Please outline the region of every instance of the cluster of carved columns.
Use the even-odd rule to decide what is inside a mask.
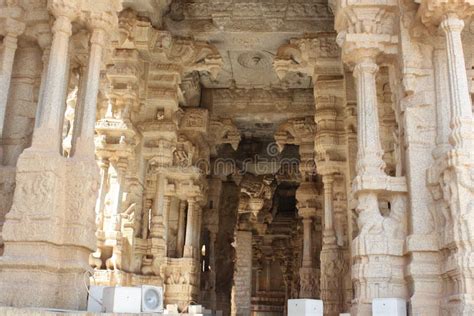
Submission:
[[[49,12],[55,17],[51,47],[48,51],[49,59],[43,73],[40,95],[32,146],[23,152],[18,159],[16,173],[16,186],[13,203],[3,229],[5,251],[0,263],[2,267],[2,292],[10,294],[2,295],[1,302],[6,305],[84,308],[86,293],[83,284],[83,273],[88,270],[88,258],[90,251],[95,248],[93,203],[97,188],[98,172],[94,154],[94,129],[100,65],[102,61],[102,50],[105,43],[103,36],[116,22],[116,12],[122,7],[116,2],[110,0],[106,9],[89,7],[78,2],[49,1],[48,6]],[[77,138],[81,146],[76,147],[75,155],[69,158],[63,157],[60,152],[62,117],[71,61],[68,55],[68,49],[72,32],[72,22],[79,20],[89,26],[90,46],[87,56],[88,62],[87,84],[84,91],[81,123],[75,126],[82,131]],[[30,284],[19,288],[18,283]],[[43,258],[39,264],[38,257]],[[62,289],[59,295],[58,288]]]

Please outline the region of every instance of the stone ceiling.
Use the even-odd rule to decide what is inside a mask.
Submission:
[[[217,47],[224,61],[224,67],[216,81],[207,77],[202,79],[203,86],[207,88],[311,88],[311,80],[308,76],[296,75],[287,77],[284,82],[279,80],[272,66],[273,58],[278,48],[287,42],[290,38],[299,37],[306,32],[325,31],[333,31],[333,17],[328,8],[327,1],[315,0],[176,0],[171,3],[169,11],[164,17],[164,27],[176,36],[191,37],[211,43]]]
[[[179,37],[188,37],[208,42],[217,47],[224,62],[223,68],[216,80],[202,75],[199,80],[206,95],[192,94],[195,101],[211,109],[211,115],[217,118],[230,117],[242,132],[244,137],[253,137],[271,139],[278,125],[290,118],[315,114],[311,78],[303,74],[290,74],[280,81],[273,68],[272,63],[278,48],[293,38],[301,37],[305,33],[333,31],[333,16],[328,7],[327,0],[146,0],[125,0],[124,6],[133,9],[143,16],[148,17],[156,27],[164,29]],[[189,91],[188,96],[193,92]]]

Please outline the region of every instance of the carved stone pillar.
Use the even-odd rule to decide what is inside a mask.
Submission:
[[[351,312],[355,315],[370,315],[372,299],[380,297],[397,297],[406,299],[408,294],[405,282],[403,250],[406,234],[406,181],[404,177],[389,177],[384,173],[385,164],[382,158],[383,152],[380,140],[375,75],[378,68],[375,61],[379,54],[383,54],[385,45],[390,49],[390,45],[382,42],[378,48],[369,41],[373,35],[375,41],[377,35],[369,34],[367,40],[370,44],[366,46],[362,45],[363,40],[354,33],[342,46],[346,49],[344,57],[349,64],[355,65],[354,74],[356,78],[358,145],[356,170],[357,174],[352,187],[354,196],[357,200],[357,204],[359,235],[353,240],[351,248],[353,261],[352,270],[352,279],[354,287],[354,297]],[[345,266],[331,263],[324,268],[329,271],[325,287],[338,287],[333,282],[338,279],[332,276],[341,274]],[[384,201],[390,205],[388,215],[384,217],[379,207],[379,203]],[[324,257],[329,254],[340,257],[336,250],[324,250],[320,256]],[[369,271],[382,271],[376,276]],[[332,259],[325,259],[326,262],[332,262]]]
[[[455,13],[447,13],[441,22],[440,27],[444,31],[446,38],[446,44],[448,67],[448,74],[450,90],[451,116],[451,128],[450,141],[456,151],[460,154],[472,157],[473,149],[473,123],[472,104],[469,92],[466,69],[461,37],[461,32],[464,26],[464,21],[458,17]]]
[[[449,110],[444,107],[437,107],[438,113],[451,113],[450,126],[449,145],[444,152],[435,152],[435,160],[428,173],[428,179],[434,199],[437,200],[437,209],[441,211],[438,242],[444,260],[441,265],[442,291],[441,310],[443,314],[462,315],[468,315],[474,313],[474,275],[472,271],[472,254],[474,250],[474,218],[472,214],[472,206],[474,202],[474,184],[472,173],[474,166],[473,118],[472,111],[472,104],[469,93],[464,54],[461,35],[464,25],[463,19],[468,18],[473,12],[473,5],[468,2],[451,3],[443,0],[432,1],[428,0],[421,3],[418,13],[423,23],[428,26],[439,26],[445,35],[447,74],[449,85]],[[437,131],[442,131],[443,140],[445,140],[445,121],[437,120]],[[443,66],[444,61],[435,55],[434,61],[438,69]],[[443,93],[442,86],[436,85],[436,95]]]
[[[32,147],[45,150],[56,151],[59,144],[59,139],[61,134],[59,130],[60,126],[59,122],[61,113],[63,90],[63,83],[66,81],[69,40],[72,33],[71,19],[77,14],[76,8],[72,5],[68,8],[52,7],[56,12],[56,19],[53,26],[53,39],[50,52],[47,73],[41,100],[39,101],[42,105],[39,117],[37,117],[37,127],[34,133]]]
[[[384,171],[385,164],[382,158],[383,152],[380,140],[377,102],[375,77],[378,67],[375,63],[373,58],[368,57],[361,60],[357,63],[354,69],[354,75],[356,78],[358,113],[358,134],[357,132],[358,140],[357,171],[359,176],[369,175],[372,176],[384,176]]]
[[[190,258],[194,257],[193,256],[194,250],[194,245],[195,241],[193,240],[195,235],[194,233],[196,220],[195,221],[196,213],[196,209],[195,211],[196,205],[194,200],[190,199],[189,201],[188,199],[187,221],[186,226],[186,233],[185,240],[183,257]]]
[[[321,297],[324,303],[324,315],[339,315],[342,309],[343,290],[342,285],[342,279],[345,266],[343,255],[339,248],[336,241],[336,237],[334,227],[333,192],[334,174],[323,174],[324,194],[324,218],[323,243],[320,257],[321,259],[321,280],[320,285]]]
[[[235,236],[236,252],[235,256],[234,275],[234,283],[232,289],[231,300],[232,304],[231,309],[231,315],[240,316],[250,316],[251,312],[251,295],[252,273],[252,232],[248,231],[237,230]]]
[[[313,220],[316,215],[316,210],[312,208],[308,208],[298,207],[298,214],[302,217],[303,227],[303,251],[302,264],[299,270],[300,283],[299,296],[301,298],[316,298],[319,291],[318,283],[319,273],[314,267],[313,258],[313,247],[312,243],[313,239]]]
[[[312,254],[312,226],[313,222],[312,218],[308,216],[309,217],[304,217],[302,221],[303,223],[303,253],[302,266],[305,267],[312,267],[313,265]]]
[[[433,60],[435,80],[436,106],[436,149],[433,153],[435,158],[439,157],[451,147],[449,143],[449,137],[450,131],[449,120],[451,116],[449,102],[449,83],[446,58],[446,49],[435,49],[433,52]]]
[[[4,50],[0,56],[0,141],[3,137],[3,131],[6,109],[11,78],[15,54],[17,47],[17,37],[25,30],[25,24],[7,17],[6,27],[2,45]],[[0,147],[0,161],[2,160],[1,149]]]
[[[99,82],[100,68],[104,46],[106,42],[106,31],[102,25],[98,26],[102,21],[91,20],[93,21],[91,22],[93,29],[90,41],[90,50],[87,71],[87,79],[86,88],[84,91],[82,118],[80,126],[77,126],[78,130],[75,153],[76,156],[81,156],[87,158],[93,157],[94,151],[94,133],[96,120],[97,98],[99,87]]]
[[[183,256],[183,252],[185,237],[185,224],[186,226],[185,220],[186,202],[184,201],[180,201],[178,219],[177,244],[176,242],[177,247],[176,252],[178,258],[184,257]]]
[[[201,254],[201,245],[200,241],[201,237],[202,214],[202,210],[201,206],[198,204],[194,206],[196,207],[195,214],[195,220],[193,241],[195,250],[196,252],[194,257],[199,258],[200,258]]]
[[[209,284],[208,285],[210,292],[210,297],[206,299],[209,301],[211,306],[208,307],[211,309],[216,309],[216,268],[217,270],[216,263],[216,242],[217,232],[210,231],[209,242],[209,275],[208,280]]]
[[[103,214],[102,212],[105,200],[105,198],[109,185],[108,181],[109,177],[109,170],[110,164],[107,158],[99,160],[100,176],[100,183],[98,195],[98,198],[96,202],[96,215],[102,218],[98,219],[101,223],[98,228],[99,230],[103,230]]]

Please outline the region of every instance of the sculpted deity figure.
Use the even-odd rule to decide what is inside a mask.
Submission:
[[[177,145],[175,150],[174,151],[174,164],[180,167],[188,167],[192,165],[193,158],[195,154],[195,148],[193,144],[183,136],[179,136]]]

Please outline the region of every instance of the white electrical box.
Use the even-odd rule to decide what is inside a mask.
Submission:
[[[288,302],[288,316],[323,316],[323,300],[305,299],[289,299]]]
[[[396,298],[377,298],[372,300],[372,312],[373,316],[407,316],[407,311],[406,302],[404,299]]]
[[[106,287],[103,291],[103,305],[106,313],[141,313],[141,307],[142,289],[139,287]]]
[[[100,313],[106,311],[103,307],[103,291],[106,286],[97,286],[91,285],[89,288],[88,302],[87,309],[88,312],[93,312]]]

